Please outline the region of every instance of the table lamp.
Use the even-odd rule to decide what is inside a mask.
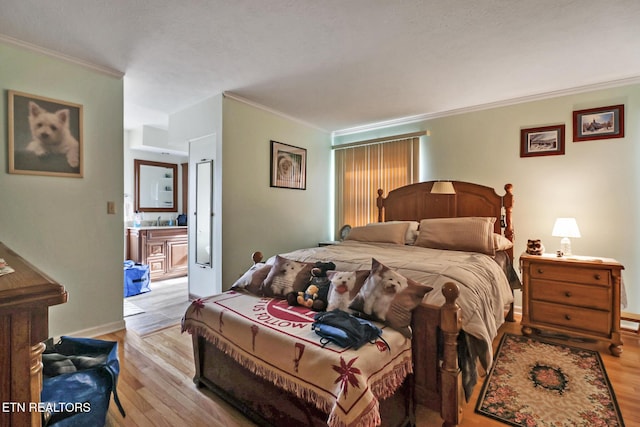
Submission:
[[[552,232],[552,236],[557,237],[562,237],[561,242],[561,250],[564,255],[572,255],[571,250],[571,243],[569,238],[579,238],[581,237],[579,229],[575,218],[557,218],[554,225]]]
[[[456,194],[455,189],[452,182],[450,181],[435,181],[430,192],[433,194]]]

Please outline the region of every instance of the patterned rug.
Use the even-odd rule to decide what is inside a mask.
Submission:
[[[497,351],[494,364],[486,379],[479,397],[476,412],[509,425],[530,427],[534,426],[557,427],[580,426],[625,426],[599,352],[542,341],[535,338],[509,334],[504,334]]]

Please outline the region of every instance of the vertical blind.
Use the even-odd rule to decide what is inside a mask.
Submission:
[[[335,162],[336,230],[347,224],[353,227],[377,221],[377,213],[376,198],[378,189],[383,189],[385,194],[394,189],[409,184],[417,182],[419,178],[419,137],[383,141],[369,144],[351,146],[344,148],[336,147],[334,155]]]

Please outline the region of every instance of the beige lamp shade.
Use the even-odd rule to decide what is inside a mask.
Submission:
[[[453,184],[451,181],[436,181],[433,185],[431,191],[432,194],[456,194]]]

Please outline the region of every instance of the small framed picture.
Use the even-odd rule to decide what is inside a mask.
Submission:
[[[573,111],[573,141],[577,142],[591,140],[619,138],[624,137],[624,104],[611,106]]]
[[[557,125],[542,127],[521,129],[521,144],[520,157],[548,156],[549,155],[565,155],[565,124],[561,125]]]
[[[8,91],[8,139],[9,173],[18,174],[41,175],[79,178],[83,176],[83,149],[82,132],[83,110],[82,105],[72,103],[14,91]]]
[[[270,183],[271,187],[285,188],[306,190],[306,149],[285,144],[271,140],[271,179]]]

